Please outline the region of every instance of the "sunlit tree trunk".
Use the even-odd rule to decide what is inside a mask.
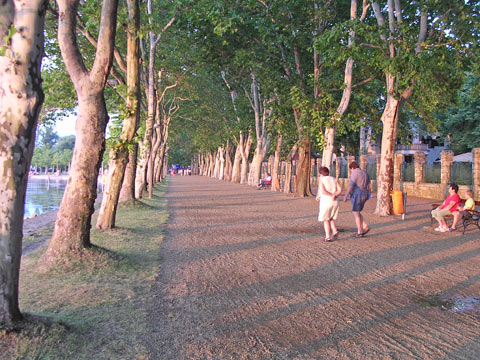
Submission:
[[[218,150],[219,154],[219,167],[218,178],[219,180],[223,180],[224,179],[225,163],[225,149],[223,146],[218,148],[220,149]]]
[[[331,169],[333,159],[336,122],[340,121],[348,108],[352,92],[352,77],[354,61],[352,58],[348,58],[345,65],[344,82],[344,88],[341,99],[336,111],[330,120],[330,121],[325,130],[324,137],[324,145],[322,157],[322,165]],[[353,20],[357,19],[357,0],[351,0],[350,13],[350,19]],[[361,18],[361,22],[365,18],[369,5],[367,1],[363,0],[363,8]],[[348,44],[349,47],[353,45],[355,36],[355,32],[351,30],[349,35]]]
[[[134,145],[133,151],[129,151],[129,158],[127,166],[125,172],[124,178],[119,197],[119,203],[135,200],[135,179],[137,156],[138,146]]]
[[[0,46],[5,52],[0,58],[0,328],[21,319],[18,298],[19,277],[23,230],[24,207],[28,175],[34,146],[37,123],[44,96],[41,84],[41,65],[44,48],[44,32],[45,14],[48,3],[46,0],[26,0],[21,2],[9,0],[0,2]],[[9,29],[23,29],[8,39]]]
[[[261,114],[262,111],[259,91],[255,73],[252,71],[252,83],[251,85],[253,101],[251,101],[255,116],[256,146],[250,169],[249,180],[249,185],[254,186],[258,186],[261,175],[261,166],[268,150],[270,142],[270,140],[266,132],[266,121],[271,113],[271,109],[266,109],[266,103],[263,104],[263,117]]]
[[[300,140],[300,145],[298,148],[299,157],[296,168],[297,172],[295,196],[300,197],[308,196],[312,195],[311,190],[310,180],[311,170],[311,145],[310,141],[307,136]]]
[[[245,139],[243,145],[242,143],[241,152],[242,161],[241,164],[241,168],[240,183],[243,184],[247,184],[248,182],[248,158],[250,153],[250,149],[252,144],[252,139],[251,132],[249,131],[247,139]]]
[[[152,144],[151,144],[154,120],[155,120],[156,101],[155,82],[155,54],[157,45],[159,40],[153,31],[149,31],[149,51],[148,74],[147,107],[147,116],[143,141],[140,144],[140,154],[137,169],[135,183],[135,197],[140,200],[146,188],[147,176],[147,168],[149,164]],[[147,0],[147,13],[152,16],[152,0]],[[149,24],[151,25],[151,19],[149,19]]]
[[[382,216],[392,215],[392,203],[390,194],[393,189],[394,150],[396,135],[396,130],[398,119],[398,112],[400,108],[400,101],[396,99],[392,96],[388,96],[386,106],[381,118],[383,125],[381,151],[380,173],[377,176],[377,204],[375,214]]]
[[[392,214],[392,205],[391,192],[393,188],[394,156],[394,150],[397,134],[397,127],[400,110],[403,104],[413,93],[413,87],[409,85],[401,94],[396,88],[401,74],[394,74],[386,72],[386,79],[387,102],[381,118],[383,126],[382,136],[380,169],[377,175],[377,202],[374,214],[382,216],[387,216]],[[402,11],[399,0],[388,0],[387,5],[389,31],[393,34],[396,32],[397,25],[402,22]],[[417,45],[415,51],[418,55],[421,50],[420,45],[425,40],[427,27],[427,14],[422,12],[420,19],[420,28]],[[379,5],[376,1],[372,1],[372,7],[379,27],[384,27],[386,24]],[[385,35],[381,35],[381,38],[388,47],[390,58],[394,58],[398,55],[395,47],[395,43],[389,39]]]
[[[219,147],[215,153],[215,163],[213,171],[213,176],[214,178],[218,178],[219,169],[220,165],[220,154],[221,148]]]
[[[241,151],[242,153],[243,143],[243,137],[244,137],[242,132],[240,132],[239,137],[238,143],[236,147],[235,152],[234,161],[232,167],[232,176],[231,181],[234,183],[240,183],[241,166],[242,156]]]
[[[115,227],[115,219],[121,187],[124,179],[125,171],[129,158],[129,150],[128,145],[133,146],[132,142],[136,133],[140,105],[139,79],[139,42],[138,33],[140,26],[139,0],[127,0],[128,14],[127,49],[127,99],[126,103],[127,111],[127,116],[123,121],[122,132],[120,136],[120,144],[112,147],[109,156],[109,170],[107,176],[107,186],[104,192],[96,226],[97,229],[109,229]]]
[[[105,143],[105,130],[108,118],[104,96],[104,88],[112,64],[118,0],[104,0],[102,10],[97,51],[92,69],[87,71],[77,45],[76,32],[76,19],[79,0],[58,0],[59,14],[58,38],[62,55],[78,96],[78,115],[76,123],[76,139],[71,168],[70,175],[58,213],[53,235],[44,259],[48,263],[52,263],[66,255],[70,256],[80,253],[83,248],[91,246],[90,239],[91,217],[93,213],[96,196],[98,174],[103,155]]]
[[[230,142],[228,140],[227,143],[225,154],[225,165],[224,180],[227,181],[231,181],[232,175],[232,161],[231,156],[232,146]]]
[[[285,181],[284,185],[283,192],[287,194],[291,193],[291,189],[292,169],[292,161],[297,151],[298,146],[295,144],[292,148],[287,157],[285,175]]]
[[[274,159],[271,177],[272,175],[272,182],[271,191],[278,191],[277,186],[277,184],[280,185],[279,176],[279,175],[280,153],[283,142],[283,137],[282,135],[278,135],[276,148],[275,150]]]

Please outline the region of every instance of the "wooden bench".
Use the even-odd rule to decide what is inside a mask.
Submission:
[[[462,234],[466,233],[465,232],[466,227],[472,224],[477,226],[480,231],[480,226],[479,222],[480,218],[480,212],[479,212],[475,210],[467,210],[467,214],[466,216],[464,215],[462,224],[463,226],[463,230]],[[451,215],[446,215],[445,218],[453,218],[460,215],[460,211],[456,211]],[[442,205],[443,204],[435,203],[431,205],[433,210]],[[460,203],[462,207],[465,203],[466,201],[465,199],[461,199]],[[475,206],[480,206],[480,201],[475,201]],[[431,223],[433,226],[433,222],[434,218],[432,216],[431,218]]]

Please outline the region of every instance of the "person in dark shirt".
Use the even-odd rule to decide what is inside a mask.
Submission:
[[[370,198],[371,186],[370,179],[366,171],[360,169],[357,162],[353,161],[349,166],[351,173],[349,186],[343,200],[346,201],[349,194],[352,205],[352,210],[357,228],[357,232],[352,235],[356,238],[362,237],[367,234],[370,230],[361,213],[367,200]]]

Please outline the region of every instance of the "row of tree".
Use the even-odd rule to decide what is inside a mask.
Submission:
[[[151,0],[104,0],[100,3],[93,0],[25,0],[21,2],[8,0],[0,5],[0,191],[2,198],[0,213],[0,324],[9,323],[21,317],[18,305],[18,289],[25,191],[35,140],[35,133],[40,113],[52,119],[59,110],[77,109],[76,138],[68,182],[48,249],[41,262],[53,266],[91,246],[90,233],[99,170],[106,146],[108,150],[107,184],[97,222],[97,229],[113,228],[118,200],[138,199],[145,193],[151,197],[154,183],[164,174],[169,146],[180,146],[205,165],[227,160],[228,172],[217,167],[217,176],[228,174],[230,181],[257,184],[263,159],[272,148],[290,159],[298,155],[296,196],[310,196],[310,159],[312,152],[322,153],[324,165],[330,166],[335,148],[343,145],[348,148],[352,131],[367,122],[383,131],[377,214],[386,215],[391,211],[390,191],[393,179],[393,148],[404,108],[415,113],[424,122],[455,93],[465,69],[476,70],[479,4],[466,0],[424,0],[412,2],[397,0],[365,0],[360,4],[355,0],[202,0],[174,0],[166,2]],[[110,139],[104,141],[109,115],[115,113]],[[44,51],[49,59],[41,67]]]
[[[68,181],[48,249],[41,261],[45,266],[54,266],[67,258],[81,255],[84,248],[91,246],[90,237],[91,220],[96,196],[97,179],[105,148],[108,144],[109,156],[108,187],[105,191],[97,224],[98,228],[113,227],[120,191],[124,190],[124,199],[142,196],[147,185],[151,197],[154,180],[160,179],[165,162],[166,144],[170,119],[178,111],[181,98],[171,92],[178,86],[174,76],[155,65],[157,43],[174,21],[175,4],[170,4],[168,9],[154,13],[152,8],[162,2],[149,0],[141,4],[139,0],[128,0],[119,4],[119,0],[106,0],[99,4],[95,1],[60,0],[55,3],[47,0],[27,0],[22,2],[6,1],[0,5],[1,86],[0,105],[0,162],[1,166],[0,193],[2,197],[0,223],[0,324],[10,324],[21,318],[18,303],[18,287],[21,251],[24,204],[26,185],[34,147],[36,127],[40,116],[47,121],[54,121],[59,111],[77,111],[75,147],[73,151]],[[116,115],[112,130],[112,136],[106,145],[105,133],[110,111]],[[59,143],[41,145],[36,159],[41,159],[42,153],[55,150]],[[137,145],[139,149],[139,166],[135,170]],[[48,61],[42,66],[44,52],[49,56]],[[128,176],[124,176],[129,159],[130,163]]]
[[[54,172],[57,170],[64,171],[68,171],[72,159],[75,142],[75,136],[73,135],[63,137],[59,137],[51,125],[47,125],[40,128],[37,137],[38,139],[36,143],[31,163],[37,172],[43,170],[47,173],[49,168]]]
[[[190,132],[195,134],[193,150],[199,155],[197,165],[224,163],[231,181],[257,185],[260,165],[267,153],[277,152],[288,159],[298,156],[296,196],[310,196],[310,157],[313,152],[321,153],[323,166],[331,167],[333,153],[351,144],[350,135],[362,125],[368,125],[378,132],[381,154],[376,214],[383,216],[391,214],[392,206],[390,194],[393,184],[393,154],[396,141],[400,132],[411,132],[412,121],[422,122],[430,131],[438,127],[438,112],[444,110],[454,99],[466,70],[478,71],[478,21],[479,3],[471,1],[423,1],[409,2],[397,0],[381,1],[223,1],[190,2],[186,17],[179,22],[177,30],[190,45],[189,52],[204,60],[210,78],[203,83],[202,97],[193,102],[198,106],[178,121],[181,126],[174,126],[175,144],[185,143],[184,130],[177,132],[178,128],[191,128]]]

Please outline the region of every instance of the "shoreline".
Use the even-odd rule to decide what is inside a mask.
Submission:
[[[23,225],[23,238],[30,236],[55,223],[58,211],[58,210],[52,210],[33,217],[28,218],[24,218]],[[33,244],[28,245],[22,249],[22,256],[31,252],[35,250],[49,240],[51,236],[47,236]],[[94,204],[95,209],[94,214],[99,208],[103,197],[103,193],[98,193]]]
[[[31,180],[68,180],[69,176],[68,174],[63,174],[59,175],[51,174],[50,175],[44,174],[38,174],[36,175],[29,175],[28,178],[29,182]],[[98,182],[101,182],[102,180],[102,175],[99,175],[98,178]]]

